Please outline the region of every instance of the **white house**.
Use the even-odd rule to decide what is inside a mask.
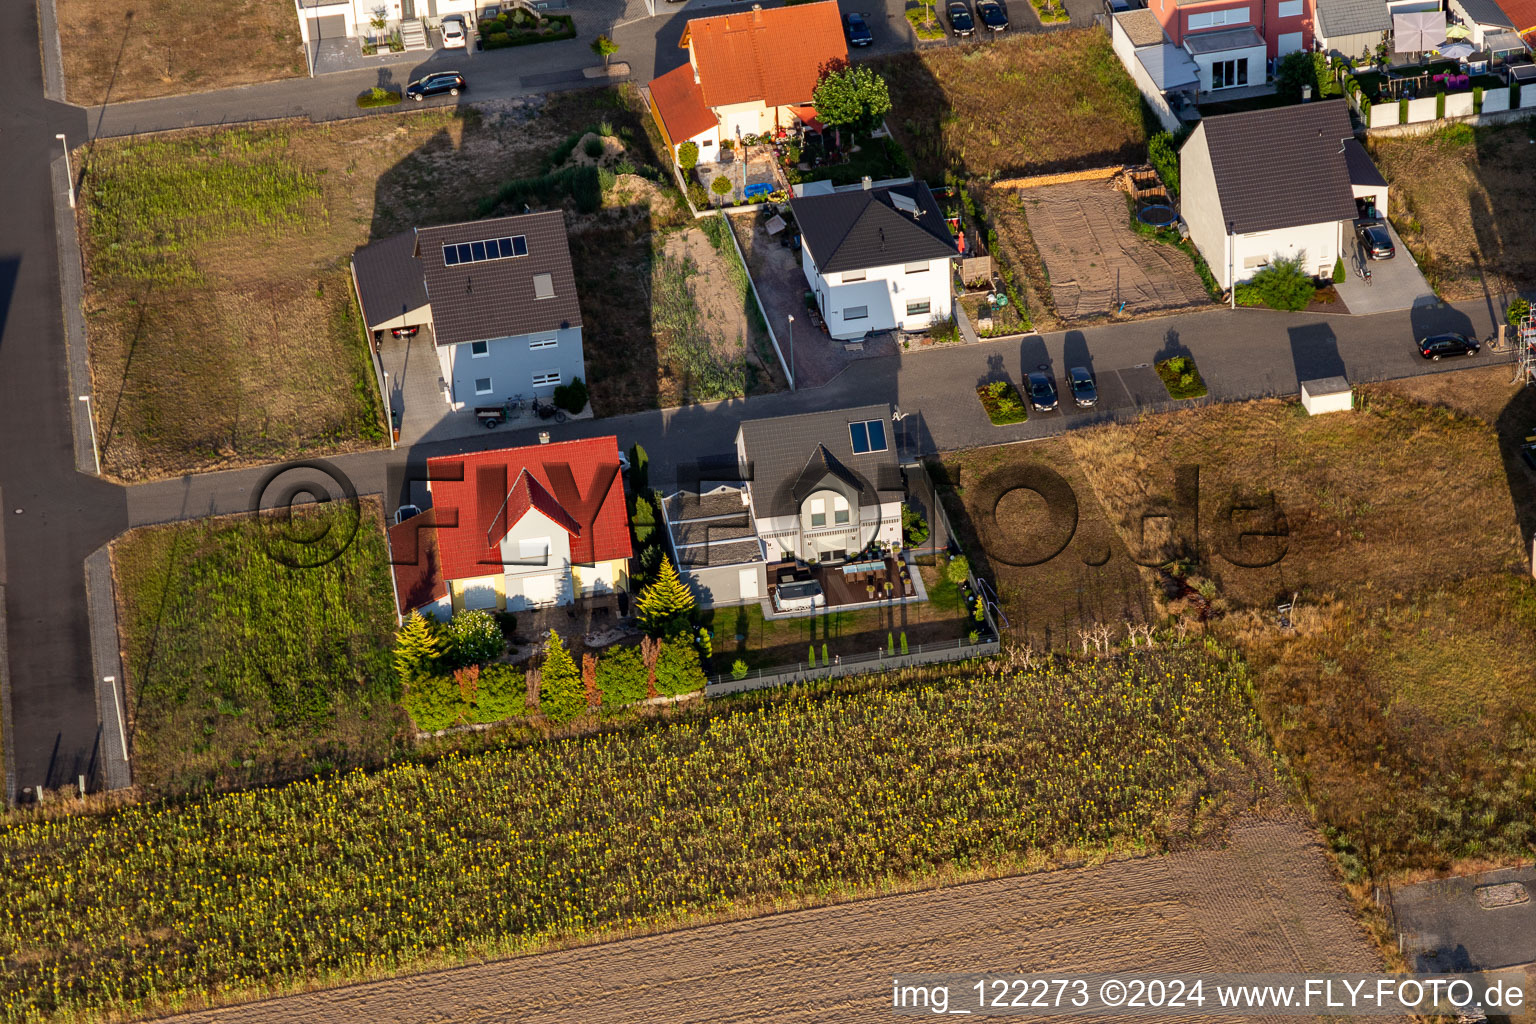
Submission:
[[[577,598],[627,591],[631,547],[616,437],[611,436],[427,459],[429,508],[389,528],[391,558],[399,613],[429,612],[442,621],[463,608],[514,611],[571,603]]]
[[[1305,269],[1321,277],[1331,274],[1358,213],[1346,148],[1354,139],[1346,102],[1341,99],[1251,111],[1203,119],[1180,151],[1181,210],[1191,236],[1222,288],[1247,280],[1278,257],[1301,258]]]
[[[1386,38],[1391,29],[1391,19],[1386,0],[1318,0],[1315,38],[1319,50],[1335,57],[1356,59],[1373,52]]]
[[[789,203],[802,234],[802,268],[833,339],[858,339],[868,333],[896,329],[922,331],[952,317],[952,261],[959,257],[958,247],[929,188],[920,180],[876,187],[866,178],[864,183],[814,194],[793,194]]]
[[[1110,23],[1112,48],[1165,129],[1174,133],[1181,129],[1180,109],[1192,110],[1200,89],[1199,67],[1186,51],[1169,40],[1157,16],[1150,9],[1141,8],[1114,14]]]
[[[550,399],[554,388],[584,374],[581,315],[562,211],[558,210],[407,231],[359,249],[352,260],[353,278],[367,327],[378,335],[387,330],[417,328],[431,339],[445,388],[444,397],[452,409],[497,404],[518,395]]]
[[[813,93],[823,68],[848,59],[842,19],[836,0],[825,1],[764,10],[755,3],[750,10],[694,19],[685,24],[679,46],[688,51],[688,63],[655,78],[648,87],[651,109],[675,156],[678,145],[691,141],[699,146],[701,161],[716,162],[721,142],[793,127],[814,120]]]
[[[470,25],[474,24],[477,10],[488,5],[478,0],[298,0],[301,36],[306,44],[312,46],[322,40],[365,37],[380,32],[372,24],[376,17],[385,23],[384,33],[398,27],[404,22],[422,21],[431,26],[437,26],[446,15],[460,15]]]

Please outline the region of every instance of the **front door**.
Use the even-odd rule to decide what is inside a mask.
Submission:
[[[414,0],[402,0],[402,20],[412,20],[416,17],[414,5]]]
[[[525,599],[530,605],[537,606],[550,605],[555,603],[556,595],[556,583],[554,575],[543,575],[526,578],[523,582],[523,588]]]

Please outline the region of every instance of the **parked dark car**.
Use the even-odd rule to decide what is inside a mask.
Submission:
[[[869,46],[873,41],[872,31],[862,15],[858,13],[849,13],[846,17],[846,28],[849,44],[856,47]]]
[[[1522,458],[1526,464],[1532,471],[1536,471],[1536,444],[1527,444],[1522,446],[1521,451]]]
[[[1106,15],[1112,16],[1119,13],[1123,13],[1137,9],[1139,5],[1133,0],[1104,0],[1104,8]]]
[[[1452,332],[1428,336],[1419,342],[1419,348],[1423,358],[1438,361],[1443,357],[1463,355],[1476,355],[1480,349],[1479,342],[1468,338],[1464,335]]]
[[[1027,391],[1031,403],[1036,410],[1048,412],[1056,409],[1058,402],[1057,390],[1052,376],[1044,372],[1031,372],[1027,378]]]
[[[1068,377],[1069,388],[1077,406],[1085,408],[1096,405],[1097,399],[1096,383],[1090,370],[1084,367],[1074,367],[1069,370]]]
[[[430,74],[409,84],[406,89],[406,96],[421,102],[425,97],[447,93],[456,97],[461,91],[467,91],[467,82],[463,75],[455,70]]]
[[[971,36],[974,31],[974,20],[968,3],[963,0],[951,0],[947,7],[947,16],[954,36]]]
[[[1356,238],[1363,251],[1369,259],[1376,260],[1392,259],[1395,254],[1395,248],[1390,233],[1383,222],[1373,222],[1356,225]]]
[[[983,26],[991,31],[1000,32],[1007,30],[1009,26],[1008,18],[1004,7],[996,0],[977,0],[976,7],[976,13]]]

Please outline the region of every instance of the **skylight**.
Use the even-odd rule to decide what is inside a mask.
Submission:
[[[849,423],[851,439],[852,451],[856,454],[887,451],[887,445],[884,422],[879,419]]]

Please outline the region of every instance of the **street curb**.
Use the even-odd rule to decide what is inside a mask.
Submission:
[[[4,613],[7,580],[5,563],[4,520],[0,518],[0,745],[3,749],[6,806],[14,806],[17,793],[14,748],[14,735],[8,654],[7,623]],[[4,515],[3,496],[0,496],[0,517]]]
[[[45,98],[62,103],[66,102],[66,82],[63,71],[61,46],[57,26],[57,15],[54,0],[42,0],[38,3],[40,46],[42,56]]]
[[[91,642],[91,656],[94,670],[99,743],[102,752],[101,773],[104,788],[109,791],[131,787],[132,780],[127,748],[124,697],[126,691],[119,649],[114,587],[111,570],[110,545],[103,545],[88,556],[83,565]]]
[[[68,155],[55,158],[50,165],[53,188],[55,226],[59,257],[61,299],[63,311],[68,369],[70,415],[74,441],[76,471],[88,475],[100,476],[96,463],[94,425],[91,415],[93,400],[85,323],[83,315],[83,268],[74,210],[68,202],[71,185]],[[90,397],[92,401],[81,401],[81,396]]]

